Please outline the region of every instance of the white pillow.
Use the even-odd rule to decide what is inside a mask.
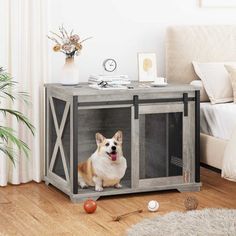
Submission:
[[[229,64],[225,65],[225,67],[229,74],[232,86],[234,99],[234,103],[236,103],[236,68],[235,66],[227,65]]]
[[[227,71],[224,66],[227,62],[217,63],[206,63],[192,62],[195,72],[202,81],[208,96],[212,104],[222,103],[226,102],[230,102],[233,101],[233,92],[231,83],[228,72]],[[236,62],[232,63],[229,63],[236,65]]]
[[[190,84],[196,87],[199,87],[200,89],[200,101],[203,102],[209,102],[209,98],[207,94],[205,89],[201,80],[193,80]]]

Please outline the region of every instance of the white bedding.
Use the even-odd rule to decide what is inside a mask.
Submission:
[[[214,136],[214,137],[226,140],[230,140],[234,130],[236,126],[236,104],[234,103],[227,103],[211,105],[213,104],[206,102],[205,103],[201,103],[200,107],[201,111],[200,119],[201,128],[201,132],[208,135]]]
[[[201,132],[218,138],[223,139],[228,141],[226,146],[222,163],[222,174],[221,172],[222,177],[232,181],[236,181],[236,123],[236,103],[231,103],[217,104],[213,105],[209,103],[201,103],[200,107],[201,111]]]
[[[225,149],[224,154],[222,165],[222,169],[221,176],[226,179],[236,182],[236,145],[236,129],[233,130],[231,138],[227,144]]]

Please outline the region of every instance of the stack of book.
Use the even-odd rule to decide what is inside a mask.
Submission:
[[[127,75],[90,75],[88,82],[89,82],[89,86],[96,89],[102,89],[106,90],[111,89],[127,89],[127,84],[128,86],[131,82]]]

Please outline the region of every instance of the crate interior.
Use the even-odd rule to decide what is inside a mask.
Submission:
[[[129,106],[124,108],[113,108],[91,109],[82,109],[78,111],[78,162],[82,162],[86,160],[94,153],[97,148],[95,137],[95,135],[97,132],[101,133],[104,137],[108,138],[112,138],[117,131],[121,130],[123,134],[123,154],[127,161],[127,169],[125,175],[121,181],[123,188],[130,188],[131,164],[131,110]],[[94,191],[94,187],[84,190],[79,189],[79,191]],[[106,188],[107,192],[113,188]]]

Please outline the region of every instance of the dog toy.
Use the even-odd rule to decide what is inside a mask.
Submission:
[[[132,214],[138,213],[142,213],[144,211],[141,209],[134,211],[122,214],[123,215],[113,216],[112,219],[114,221],[119,221],[123,218],[128,216]]]
[[[91,199],[89,199],[85,201],[84,204],[84,209],[86,213],[90,214],[95,212],[97,207],[97,205],[95,201]]]
[[[149,211],[154,212],[158,210],[159,208],[159,204],[156,200],[152,200],[148,202],[148,207],[147,207]]]
[[[184,203],[184,207],[185,205],[186,210],[195,210],[198,206],[198,201],[196,197],[192,196],[188,196],[185,200]]]

